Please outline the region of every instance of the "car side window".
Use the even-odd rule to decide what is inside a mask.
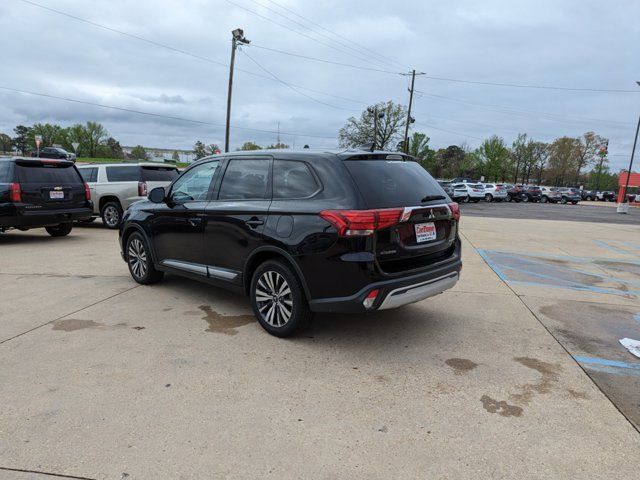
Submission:
[[[254,159],[233,159],[229,162],[222,181],[218,198],[220,200],[236,200],[259,199],[266,199],[268,194],[269,178],[269,174],[271,163],[269,158]]]
[[[176,203],[183,203],[193,201],[202,201],[206,200],[215,174],[219,165],[219,161],[215,160],[194,167],[188,170],[172,184],[170,196],[171,200]]]
[[[107,166],[106,169],[108,183],[109,182],[140,181],[140,168],[137,166]]]
[[[298,161],[280,160],[275,160],[273,170],[273,199],[297,199],[309,197],[319,190],[319,186],[315,178],[308,165],[303,162]]]

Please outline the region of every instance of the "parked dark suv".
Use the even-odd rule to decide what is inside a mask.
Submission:
[[[152,189],[148,200],[134,203],[125,214],[120,229],[121,253],[137,283],[150,284],[159,281],[165,272],[171,272],[232,289],[250,296],[256,317],[268,332],[277,336],[290,336],[306,323],[312,312],[363,312],[394,308],[438,294],[456,285],[461,267],[461,248],[458,233],[459,210],[438,184],[413,158],[396,153],[326,152],[238,152],[206,158],[191,166],[169,186]]]
[[[93,207],[88,186],[83,180],[73,162],[62,160],[54,160],[30,158],[29,159],[17,158],[15,159],[0,159],[0,233],[13,228],[21,230],[44,227],[51,236],[65,236],[72,231],[72,222],[90,219]]]
[[[65,150],[59,147],[43,147],[39,152],[39,158],[59,159],[68,160],[75,162],[76,160],[76,155]],[[35,154],[32,156],[36,156]]]

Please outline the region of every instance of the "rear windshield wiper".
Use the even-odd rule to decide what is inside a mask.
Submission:
[[[428,202],[428,201],[443,200],[447,198],[441,195],[426,195],[421,201],[421,203]]]

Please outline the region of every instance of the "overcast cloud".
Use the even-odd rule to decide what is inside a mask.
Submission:
[[[465,142],[473,148],[494,132],[510,143],[519,131],[548,142],[561,135],[578,135],[590,130],[609,138],[613,170],[627,164],[640,107],[640,46],[640,4],[637,0],[453,1],[275,0],[145,0],[129,1],[107,0],[34,0],[43,5],[225,64],[229,61],[231,30],[240,26],[255,46],[245,48],[237,57],[232,126],[275,131],[279,121],[283,141],[298,146],[335,147],[337,132],[348,116],[357,115],[366,105],[390,99],[407,104],[407,78],[396,74],[360,70],[302,59],[257,48],[266,47],[328,60],[398,72],[415,68],[432,76],[481,81],[605,89],[638,89],[638,93],[600,93],[484,86],[419,78],[416,83],[415,129],[428,133],[434,148]],[[190,148],[197,139],[223,145],[228,68],[104,30],[17,0],[0,0],[0,25],[3,40],[1,86],[212,123],[217,126],[147,116],[0,90],[0,132],[10,133],[14,125],[53,122],[66,125],[91,120],[102,122],[123,145],[142,144],[149,147]],[[309,24],[318,34],[271,12],[266,6],[301,23],[305,21],[278,7],[278,3],[392,60],[349,50],[347,41]],[[249,139],[263,145],[277,140],[275,134],[233,129],[232,148]],[[284,81],[309,90],[299,90],[317,102],[279,82],[251,75],[247,71],[269,77],[246,54]],[[295,33],[292,29],[336,47],[339,51]],[[268,21],[240,7],[251,10],[289,28]]]

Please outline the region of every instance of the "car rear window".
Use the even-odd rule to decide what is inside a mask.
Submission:
[[[431,175],[415,161],[365,160],[345,160],[344,163],[356,184],[366,203],[368,208],[379,208],[421,205],[427,196],[442,196],[443,200],[448,198],[445,192]]]
[[[268,183],[271,164],[270,159],[235,159],[230,161],[225,173],[220,189],[218,198],[221,200],[231,200],[262,199],[267,198]]]
[[[82,177],[85,182],[96,182],[97,180],[98,167],[93,167],[91,168],[80,168],[78,169]]]
[[[44,164],[44,165],[34,163],[34,165],[16,164],[16,170],[17,178],[20,183],[36,183],[59,184],[72,184],[83,183],[81,177],[72,165],[62,166],[57,166]]]
[[[173,167],[142,167],[142,181],[162,181],[171,182],[179,176],[177,169]]]
[[[140,168],[137,166],[113,166],[109,167],[106,167],[107,179],[110,182],[139,181],[140,181]]]
[[[7,161],[1,161],[0,159],[0,183],[8,183],[12,180],[9,177],[11,162]]]

